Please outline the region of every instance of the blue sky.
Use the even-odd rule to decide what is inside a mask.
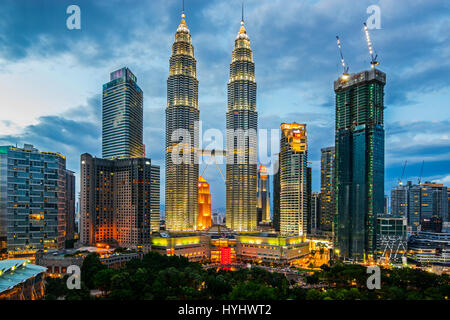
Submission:
[[[371,36],[380,61],[380,69],[387,73],[385,92],[386,166],[386,194],[396,183],[404,160],[408,161],[405,177],[416,182],[424,159],[423,179],[450,184],[450,5],[448,1],[426,0],[405,1],[393,0],[316,0],[247,0],[245,7],[246,26],[254,53],[258,86],[257,103],[260,128],[278,128],[281,122],[307,123],[309,146],[309,156],[313,169],[313,190],[319,190],[320,148],[334,144],[334,102],[333,81],[342,73],[334,36],[339,34],[350,73],[368,69],[370,60],[361,24],[369,17],[365,9],[374,3],[381,8],[381,30],[371,30]],[[69,0],[2,0],[0,4],[0,145],[31,143],[43,150],[60,152],[68,156],[68,168],[78,172],[80,155],[85,151],[101,157],[101,88],[109,79],[109,73],[126,65],[135,73],[144,92],[144,142],[153,163],[160,165],[164,190],[164,110],[166,103],[166,83],[171,46],[180,20],[181,0]],[[234,40],[240,26],[241,0],[186,0],[186,21],[191,31],[198,66],[200,116],[204,128],[225,129],[226,87]],[[211,183],[213,208],[225,207],[225,186],[215,167],[209,167],[204,176]],[[81,30],[67,30],[66,25],[66,7],[76,3],[81,9]]]

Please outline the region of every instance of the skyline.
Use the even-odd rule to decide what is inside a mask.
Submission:
[[[108,45],[100,51],[103,39],[97,39],[102,19],[93,24],[92,17],[97,13],[100,18],[116,17],[121,11],[79,0],[82,14],[82,31],[70,31],[65,28],[65,9],[69,3],[46,1],[51,4],[43,10],[61,11],[60,26],[54,27],[55,22],[47,20],[48,32],[28,30],[37,14],[29,16],[23,27],[12,32],[19,40],[8,46],[13,41],[8,30],[16,23],[14,13],[8,19],[1,19],[0,44],[0,84],[4,91],[2,95],[15,113],[2,114],[0,124],[0,144],[32,143],[39,149],[61,152],[68,158],[68,168],[74,170],[79,178],[79,155],[85,152],[101,156],[101,87],[112,71],[128,66],[136,75],[144,92],[144,140],[148,157],[164,171],[164,128],[163,124],[166,94],[167,63],[181,8],[179,1],[172,1],[166,6],[160,3],[145,4],[162,13],[130,22],[131,30],[112,38],[111,47],[128,35],[130,43],[110,53]],[[247,1],[245,13],[246,27],[252,41],[258,86],[258,106],[260,128],[277,128],[283,122],[299,122],[308,124],[309,151],[308,157],[313,166],[313,190],[320,190],[320,149],[334,144],[334,102],[333,81],[342,73],[335,41],[336,33],[340,36],[346,61],[352,73],[368,69],[370,59],[364,39],[362,24],[369,16],[364,12],[370,2],[363,1],[354,6],[342,6],[354,21],[334,21],[330,26],[326,19],[336,1],[321,1],[309,6],[307,0],[296,4],[286,3],[283,10],[278,1],[272,4],[268,1]],[[450,50],[443,22],[448,21],[450,16],[443,13],[448,6],[434,1],[404,10],[392,1],[381,2],[382,30],[371,30],[372,39],[381,61],[379,69],[387,73],[388,81],[386,88],[386,195],[396,183],[404,160],[408,161],[406,176],[418,175],[423,159],[425,163],[423,181],[431,180],[446,184],[450,183],[449,158],[450,111],[445,109],[445,102],[450,96],[450,85],[445,78]],[[199,1],[190,1],[185,4],[186,19],[192,34],[198,63],[200,119],[206,128],[225,128],[227,70],[235,35],[240,22],[240,1],[222,3],[214,1],[205,5]],[[424,10],[420,22],[431,23],[434,37],[422,47],[430,49],[432,57],[427,61],[428,71],[422,68],[424,52],[417,48],[411,52],[405,50],[413,42],[415,47],[420,41],[410,39],[411,35],[400,31],[415,23],[401,25],[397,18],[418,17],[413,9]],[[221,178],[214,168],[205,172],[205,179],[211,184],[212,208],[225,208],[225,187]],[[308,12],[313,13],[298,34],[291,34],[298,21],[294,19],[269,19],[267,8],[272,6],[283,15]],[[165,35],[143,35],[144,31],[139,29],[139,22],[149,29],[153,20],[157,30]],[[418,79],[415,82],[407,54],[418,54],[415,67]],[[422,98],[413,93],[432,86],[440,88]],[[226,29],[225,36],[213,38],[214,31],[204,32],[209,27]],[[43,72],[39,93],[29,87],[42,75],[37,71]],[[436,112],[431,112],[425,101],[429,97],[436,105]],[[428,19],[439,10],[441,19],[433,24]],[[14,2],[9,1],[3,14],[14,12]],[[306,40],[307,30],[319,32],[313,40]],[[17,94],[19,90],[27,90],[29,100]],[[131,47],[138,51],[130,56],[125,53]],[[138,7],[129,10],[138,10],[140,2],[128,1]],[[36,2],[24,1],[31,9]],[[121,27],[117,25],[110,30],[116,33]],[[61,41],[55,42],[62,31],[64,35]],[[156,53],[156,62],[147,62]],[[317,28],[319,16],[321,20],[320,25],[329,27]],[[20,39],[27,39],[28,45],[21,44]],[[275,62],[276,74],[270,72]],[[161,188],[164,189],[165,179],[161,179]],[[398,45],[397,50],[391,47],[396,41]],[[425,26],[416,21],[416,28]],[[31,70],[24,75],[19,70]],[[70,44],[75,44],[74,51],[70,50]],[[89,79],[82,83],[79,77]],[[273,108],[274,102],[282,106]],[[162,42],[158,47],[152,42]],[[217,46],[211,44],[217,38]],[[310,50],[318,50],[313,56]],[[274,23],[271,29],[268,20]],[[75,130],[81,135],[72,135]]]

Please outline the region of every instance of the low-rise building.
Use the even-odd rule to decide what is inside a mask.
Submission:
[[[29,260],[25,259],[12,259],[0,261],[0,300],[35,300],[42,299],[45,291],[44,274],[47,268],[35,265],[29,263]]]
[[[437,265],[450,266],[450,233],[419,232],[417,234],[410,237],[408,241],[408,250],[407,257],[409,261],[422,265]]]

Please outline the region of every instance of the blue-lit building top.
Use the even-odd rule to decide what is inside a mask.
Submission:
[[[123,68],[110,73],[110,82],[103,85],[102,109],[102,157],[107,159],[120,158],[135,158],[144,157],[143,134],[143,93],[137,84],[137,79],[133,73],[127,68]]]

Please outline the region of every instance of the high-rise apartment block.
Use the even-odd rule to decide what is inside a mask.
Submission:
[[[321,204],[320,213],[320,219],[319,228],[324,231],[332,231],[332,226],[335,220],[336,210],[336,183],[335,160],[335,147],[321,148],[321,183],[320,206]]]
[[[183,11],[181,21],[176,32],[170,59],[169,75],[167,83],[166,132],[166,149],[165,153],[166,171],[165,206],[166,230],[174,232],[195,231],[197,227],[198,209],[198,183],[199,173],[197,157],[198,153],[198,123],[199,119],[198,96],[198,81],[196,77],[196,62],[190,32],[185,20],[185,15]]]
[[[361,261],[372,258],[376,241],[375,237],[376,215],[384,212],[384,90],[387,75],[374,67],[373,69],[354,74],[346,78],[341,78],[334,82],[334,88],[336,95],[336,130],[335,137],[336,159],[337,215],[337,225],[336,229],[338,251],[341,258]]]
[[[8,254],[13,257],[32,257],[37,250],[62,249],[65,243],[67,211],[66,206],[66,160],[64,156],[58,153],[39,151],[31,145],[26,145],[22,148],[7,146],[0,146],[0,242],[6,243]]]
[[[97,158],[85,153],[81,157],[81,233],[80,238],[82,243],[88,245],[95,245],[99,243],[105,243],[134,248],[150,244],[150,233],[159,231],[160,209],[160,168],[151,164],[151,160],[146,158],[118,159],[109,160]]]
[[[106,159],[123,158],[133,158],[144,157],[143,136],[143,93],[137,84],[137,80],[133,73],[126,67],[110,73],[110,82],[103,85],[102,109],[102,157]]]
[[[307,234],[307,218],[308,214],[307,191],[307,136],[305,124],[289,123],[282,123],[281,127],[280,154],[279,159],[280,163],[279,176],[279,192],[280,202],[279,217],[273,218],[279,221],[279,230],[282,236],[302,236]]]

